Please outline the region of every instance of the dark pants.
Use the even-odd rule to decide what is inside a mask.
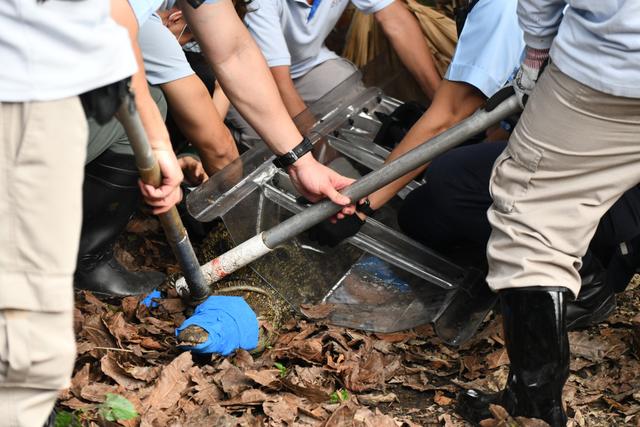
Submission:
[[[487,142],[456,148],[434,160],[425,173],[426,183],[408,195],[398,214],[398,220],[403,232],[464,266],[473,266],[486,271],[486,247],[491,230],[486,213],[492,201],[489,191],[489,180],[494,161],[505,148],[508,142]],[[618,291],[623,290],[632,276],[640,259],[638,248],[640,244],[640,186],[626,192],[602,218],[589,248],[609,271],[612,282]]]

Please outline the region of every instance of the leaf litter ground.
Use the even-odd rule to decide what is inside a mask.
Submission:
[[[505,383],[509,364],[498,316],[490,316],[472,340],[459,349],[442,345],[429,326],[392,334],[371,334],[327,325],[321,320],[306,320],[292,314],[285,302],[280,301],[248,267],[215,285],[221,289],[233,287],[235,291],[224,294],[244,296],[260,317],[264,351],[257,353],[239,351],[228,357],[204,357],[177,350],[174,329],[182,323],[189,311],[171,290],[154,310],[139,305],[139,298],[99,299],[89,293],[78,293],[74,316],[78,353],[70,388],[61,393],[58,408],[72,413],[85,425],[164,426],[397,426],[468,425],[453,412],[457,391],[471,386],[496,391]],[[571,426],[640,425],[640,292],[637,279],[618,299],[618,308],[604,324],[570,334],[572,352],[571,373],[564,392]],[[130,269],[157,269],[174,276],[179,271],[155,218],[136,216],[118,243],[115,254]],[[131,402],[139,416],[129,420],[107,421],[103,410],[107,396],[121,395]],[[200,249],[203,261],[225,251],[231,242],[221,224],[212,231]],[[545,423],[510,417],[501,407],[493,407],[494,418],[482,424],[488,426],[537,426]],[[308,318],[322,318],[322,307],[307,307]]]

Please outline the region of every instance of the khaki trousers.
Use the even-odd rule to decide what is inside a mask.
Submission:
[[[494,291],[522,287],[568,287],[576,296],[580,290],[579,266],[601,217],[624,192],[640,182],[640,99],[617,97],[594,90],[572,79],[551,64],[541,77],[505,150],[495,162],[490,183],[490,191],[494,201],[487,214],[493,229],[487,251],[489,266],[488,283]]]
[[[87,137],[87,125],[82,107],[77,97],[57,101],[18,103],[0,103],[0,268],[0,425],[40,427],[53,408],[58,390],[68,385],[75,357],[72,311],[73,305],[72,279],[76,261],[82,213],[81,193]]]

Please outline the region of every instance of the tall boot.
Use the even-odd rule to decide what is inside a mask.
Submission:
[[[578,296],[575,300],[568,302],[566,315],[567,319],[567,330],[573,330],[583,328],[599,323],[606,319],[616,309],[616,299],[614,289],[607,275],[607,272],[595,255],[588,251],[582,259],[583,263],[582,267],[579,272],[581,277],[581,288]]]
[[[542,419],[554,427],[566,426],[567,419],[562,404],[562,389],[569,375],[569,345],[566,327],[566,299],[569,292],[564,288],[547,288],[540,287],[507,290],[500,292],[505,342],[511,365],[506,387],[500,393],[488,394],[475,390],[466,390],[458,395],[456,411],[470,422],[478,423],[484,419],[491,418],[488,405],[495,404],[503,406],[511,415]]]
[[[165,275],[158,272],[129,272],[114,258],[113,248],[117,238],[124,229],[137,208],[140,198],[139,190],[137,184],[138,174],[133,156],[107,151],[85,167],[85,178],[83,188],[83,223],[74,286],[78,289],[89,290],[96,293],[118,296],[145,294],[151,291],[163,282]]]

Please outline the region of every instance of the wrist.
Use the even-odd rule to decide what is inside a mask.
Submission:
[[[301,142],[286,153],[279,156],[273,161],[274,165],[282,169],[286,169],[302,160],[303,157],[310,153],[313,148],[313,144],[311,142],[308,138],[304,137]]]
[[[540,69],[544,63],[549,57],[549,49],[538,49],[528,46],[526,49],[526,54],[524,62],[524,65],[530,67],[534,69]]]
[[[292,164],[287,167],[286,168],[287,171],[295,171],[300,170],[316,162],[316,161],[311,152],[308,152],[299,158]]]

